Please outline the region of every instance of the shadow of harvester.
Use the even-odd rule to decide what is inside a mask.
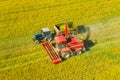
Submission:
[[[90,37],[90,28],[88,27],[83,26],[85,25],[79,25],[81,26],[77,26],[78,34],[82,34],[86,33],[86,36],[84,40],[83,39],[85,46],[85,47],[87,51],[91,49],[90,48],[94,46],[97,41],[95,41],[97,40],[93,41],[89,39]]]

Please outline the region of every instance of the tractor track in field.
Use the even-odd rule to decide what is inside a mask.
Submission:
[[[7,0],[0,0],[0,2],[9,1]]]
[[[96,75],[96,74],[104,72],[108,70],[113,69],[117,67],[120,67],[120,62],[119,64],[115,65],[117,64],[110,64],[113,66],[108,66],[104,67],[104,66],[99,67],[99,71],[85,72],[84,72],[78,76],[86,77],[89,77],[91,75]],[[47,57],[43,59],[41,59],[39,58],[27,61],[27,62],[15,64],[8,67],[2,68],[1,67],[0,72],[7,70],[9,70],[19,67],[33,63],[40,61],[43,61],[49,59]],[[73,77],[69,77],[69,78],[73,78],[74,76]],[[88,64],[91,65],[93,64]],[[80,65],[83,66],[85,65]],[[62,77],[62,76],[61,75],[61,77]]]
[[[83,3],[80,4],[80,2],[75,2],[73,3],[69,3],[56,5],[52,6],[50,5],[46,7],[41,8],[33,8],[34,6],[30,6],[26,8],[29,8],[27,9],[25,11],[25,7],[24,9],[20,11],[21,10],[15,11],[16,9],[12,11],[12,9],[10,9],[10,12],[2,13],[3,14],[9,14],[18,13],[32,11],[39,10],[50,9],[59,7],[63,6],[61,7],[65,6],[70,5],[68,6],[78,4],[80,7]],[[115,1],[113,2],[112,1],[112,6],[108,4],[111,4],[110,2],[107,2],[99,4],[100,5],[105,5],[100,7],[102,8],[106,8],[110,7],[109,8],[117,5],[113,3],[116,3]],[[89,7],[96,8],[96,5],[95,4]],[[82,6],[80,10],[82,10],[83,8],[83,11],[85,6]],[[118,4],[117,6],[119,6],[119,1]],[[36,6],[39,7],[40,7],[40,5]],[[91,3],[94,2],[93,0]],[[28,9],[31,8],[32,8],[34,9]],[[85,2],[88,3],[90,2]],[[5,11],[4,9],[3,11]]]
[[[2,67],[0,68],[0,72],[7,70],[13,69],[17,67],[19,67],[33,63],[41,61],[44,61],[48,59],[48,57],[44,57],[46,58],[37,58],[25,61],[26,62],[21,62],[14,64],[4,67]]]
[[[8,59],[4,59],[0,61],[0,65],[1,63],[0,68],[3,67],[5,67],[10,65],[19,63],[23,62],[23,63],[27,61],[28,60],[39,58],[43,59],[42,58],[45,56],[41,56],[40,53],[41,52],[37,52],[29,54],[24,54],[13,57],[12,57]],[[26,58],[27,57],[29,58]],[[14,62],[14,63],[13,64],[13,62]]]
[[[39,62],[40,61],[41,62],[41,61],[45,61],[45,60],[49,59],[48,57],[45,57],[43,58],[43,56],[40,57],[34,57],[35,58],[29,59],[29,60],[23,60],[16,63],[12,63],[6,66],[0,67],[0,71],[4,71],[9,69],[13,69],[13,68],[20,67],[20,66],[28,65],[28,64],[35,63],[35,62]],[[14,58],[12,58],[13,61],[15,59],[15,61],[17,61],[16,59],[21,60],[19,59],[20,58],[22,59],[24,56],[28,56],[28,55],[22,55],[22,56],[14,57]],[[9,61],[9,59],[8,60],[2,60],[2,63],[6,63],[6,61]],[[103,69],[103,70],[107,70],[110,66],[107,67],[106,69]],[[85,64],[81,65],[81,67],[86,65]],[[90,63],[89,65],[93,65],[93,63]],[[94,74],[99,72],[94,72],[92,74]],[[89,76],[86,73],[85,76]],[[30,54],[29,55],[32,55],[36,53]],[[107,44],[107,43],[103,43],[103,44]],[[98,45],[102,45],[102,44],[98,44]],[[39,54],[39,52],[37,52],[37,54]],[[117,61],[116,63],[118,63]],[[114,65],[115,63],[113,63]],[[102,70],[101,71],[98,71],[101,72]],[[112,41],[109,41],[112,42]],[[118,40],[119,41],[119,40]],[[99,52],[99,51],[98,51]],[[10,59],[11,60],[11,59]],[[95,63],[96,63],[96,62]],[[51,63],[52,64],[52,63]],[[119,63],[120,64],[120,63]],[[111,64],[112,65],[112,64]]]
[[[41,61],[44,61],[48,59],[48,57],[41,58],[39,57],[37,58],[33,58],[35,59],[28,60],[24,62],[21,62],[14,64],[11,65],[10,63],[10,65],[5,67],[1,67],[0,70],[1,71],[9,70],[14,68],[19,67],[33,63]],[[103,70],[105,71],[106,70],[108,70],[114,68],[116,66],[120,66],[120,62],[119,61],[119,65],[117,61],[117,65],[114,63],[110,65],[114,65],[113,66],[109,66],[105,67],[103,66],[99,68],[101,70],[94,72],[90,73],[93,74],[99,73],[104,71]],[[89,72],[88,74],[84,73],[80,76],[89,76]],[[90,65],[97,64],[95,63],[97,62],[93,63],[88,64]],[[81,67],[86,65],[84,64],[82,65],[81,66]],[[50,63],[53,65],[55,64]],[[98,62],[97,63],[98,65]]]
[[[7,64],[3,66],[1,66],[1,70],[6,70],[6,69],[9,69],[9,67],[12,68],[12,66],[15,67],[19,66],[23,64],[23,65],[27,65],[27,63],[32,63],[32,61],[34,62],[36,62],[36,61],[42,61],[48,59],[48,57],[42,58],[43,56],[39,56],[38,58],[37,55],[39,55],[40,52],[39,51],[34,53],[31,53],[31,54],[22,54],[22,55],[15,56],[8,59],[2,60],[0,61],[1,65],[2,63],[7,63],[7,61],[9,62],[10,60],[13,60],[9,65]],[[102,47],[102,44],[106,44],[107,45],[108,43],[114,43],[115,41],[120,41],[117,39],[117,40],[108,41],[107,43],[103,41],[102,44],[101,43],[96,45],[100,45]],[[22,60],[23,58],[28,56],[36,55],[36,57],[32,58],[32,60],[29,59],[27,60],[26,58],[25,60]],[[116,37],[120,36],[120,35],[115,35],[113,34],[113,35],[108,36],[107,38]],[[13,61],[21,60],[21,61],[18,61],[18,62],[12,63]],[[113,21],[119,21],[119,19],[114,19]],[[108,24],[109,22],[105,23]],[[106,29],[109,29],[109,28],[106,28]],[[112,28],[110,28],[111,30]],[[8,65],[6,66],[6,65]],[[111,20],[112,21],[112,20]],[[10,67],[11,66],[11,67]]]
[[[7,59],[2,59],[1,58],[0,63],[2,62],[2,63],[6,61],[14,60],[24,57],[32,55],[37,55],[41,52],[33,52],[35,53],[23,54],[11,57]],[[42,57],[44,56],[40,56],[38,57]]]
[[[92,75],[96,75],[96,74],[104,72],[111,69],[116,69],[114,68],[120,67],[120,62],[118,65],[108,66],[104,68],[104,67],[99,68],[99,71],[96,71],[92,72],[85,74],[87,73],[81,73],[83,74],[78,76],[82,76],[84,79],[84,77],[88,77]],[[74,77],[69,77],[72,78]]]
[[[13,13],[11,14],[16,13],[24,12],[37,10],[42,10],[47,9],[54,8],[66,5],[70,5],[71,4],[71,5],[80,3],[78,2],[75,3],[73,3],[61,4],[63,5],[59,4],[61,5],[57,5],[51,6],[52,5],[45,7],[41,8],[31,9],[19,11],[15,11],[13,10],[12,12],[4,13],[2,14],[8,14]],[[26,7],[29,8],[33,8],[33,6],[28,6],[30,7]],[[42,5],[37,5],[37,7],[40,7]],[[12,10],[11,8],[10,10]],[[16,9],[15,8],[15,10],[16,10]]]
[[[0,45],[0,77],[1,80],[6,79],[10,80],[15,79],[33,79],[31,80],[38,79],[71,79],[69,80],[76,79],[98,79],[102,77],[101,79],[119,79],[120,69],[120,53],[119,55],[120,49],[119,51],[120,45],[120,30],[119,32],[120,26],[120,18],[116,19],[120,14],[120,0],[106,0],[108,1],[100,0],[94,0],[90,1],[86,0],[83,0],[83,2],[71,0],[69,1],[61,2],[56,0],[58,3],[48,1],[43,1],[36,0],[24,1],[24,0],[20,2],[19,0],[14,2],[14,0],[13,1],[9,0],[8,1],[4,0],[0,0],[0,18],[1,16],[0,23],[0,28],[1,28],[0,32],[1,38],[0,43],[1,41],[2,45]],[[94,42],[94,39],[97,40],[97,44],[95,44],[92,48],[91,46],[89,51],[83,52],[86,54],[79,55],[74,56],[62,62],[57,65],[52,64],[49,58],[49,57],[43,49],[41,45],[36,46],[35,44],[34,46],[32,41],[30,41],[31,37],[37,30],[37,28],[41,28],[42,26],[47,25],[52,29],[51,25],[55,23],[64,22],[62,21],[67,19],[69,21],[73,21],[74,25],[74,27],[79,25],[82,24],[90,28],[90,37],[89,39]],[[14,34],[15,31],[19,33]],[[23,34],[24,38],[21,38]],[[28,33],[30,35],[27,37]],[[3,53],[2,55],[1,53],[2,51]],[[36,3],[39,2],[41,3]],[[91,24],[90,26],[88,25]]]

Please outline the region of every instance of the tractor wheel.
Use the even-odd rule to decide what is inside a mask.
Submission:
[[[61,57],[64,59],[66,59],[70,57],[70,53],[68,52],[64,52],[66,53],[62,53]]]
[[[77,55],[82,53],[82,51],[81,50],[77,50],[76,53]]]
[[[45,41],[47,42],[49,42],[53,39],[51,38],[46,38]]]
[[[39,44],[41,43],[37,40],[36,39],[35,44]]]
[[[84,52],[86,49],[84,46],[82,50]]]
[[[34,42],[36,39],[36,37],[34,36],[32,38]]]

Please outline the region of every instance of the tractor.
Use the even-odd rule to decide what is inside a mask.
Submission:
[[[52,40],[51,35],[51,33],[49,28],[43,28],[42,27],[41,32],[40,34],[35,34],[33,37],[33,41],[37,44],[41,43],[42,41],[43,40],[47,42],[50,42]]]
[[[72,36],[69,32],[68,28],[68,24],[66,21],[64,25],[65,28],[61,30],[60,27],[62,26],[56,26],[55,24],[54,29],[54,30],[56,34],[54,39],[55,45],[54,47],[51,42],[46,42],[42,43],[42,44],[44,48],[48,54],[51,60],[54,64],[56,64],[62,61],[63,60],[68,58],[74,55],[81,54],[84,50],[85,52],[84,42],[81,40],[77,39],[77,38]]]

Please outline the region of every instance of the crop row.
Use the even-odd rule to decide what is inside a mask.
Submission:
[[[8,80],[12,79],[17,80],[19,79],[24,80],[24,79],[29,80],[34,80],[39,79],[37,80],[46,79],[54,80],[59,79],[78,79],[76,80],[83,79],[102,79],[110,78],[112,77],[117,79],[120,77],[114,75],[119,75],[120,54],[119,52],[120,44],[119,40],[120,38],[119,25],[119,21],[112,21],[105,24],[106,20],[120,15],[120,9],[119,0],[112,0],[108,1],[100,0],[99,1],[93,0],[92,1],[82,0],[82,2],[79,1],[69,0],[69,2],[65,1],[62,2],[58,1],[47,0],[45,1],[41,0],[41,3],[37,3],[40,1],[38,0],[34,0],[36,1],[31,0],[27,1],[28,0],[22,2],[14,0],[10,1],[9,0],[4,2],[0,2],[0,4],[2,4],[0,9],[2,13],[0,15],[0,29],[0,39],[0,74],[0,80]],[[51,30],[53,30],[53,25],[59,23],[63,22],[64,20],[73,21],[74,27],[80,24],[84,24],[89,27],[90,27],[91,33],[91,39],[95,37],[98,41],[98,44],[91,48],[91,50],[85,52],[84,54],[75,56],[68,59],[57,65],[53,65],[48,58],[48,57],[45,53],[41,45],[33,45],[32,39],[32,35],[36,34],[34,33],[39,33],[39,28],[43,27],[50,26]],[[99,21],[103,21],[103,23],[91,25],[86,25],[89,23],[93,22],[98,23]],[[111,77],[108,76],[110,75]]]
[[[79,23],[83,23],[83,24],[94,21],[95,20],[99,20],[109,18],[113,17],[112,16],[118,15],[120,14],[115,14],[116,12],[119,13],[119,9],[114,10],[116,9],[113,8],[112,10],[112,7],[107,7],[102,10],[97,9],[99,10],[97,10],[93,8],[93,10],[91,11],[87,10],[87,11],[80,10],[81,11],[77,12],[78,10],[76,9],[65,10],[61,10],[61,11],[57,9],[55,11],[51,11],[51,9],[48,14],[48,10],[38,11],[30,13],[26,13],[20,14],[22,16],[18,16],[19,14],[12,15],[6,16],[6,18],[2,21],[5,21],[1,23],[3,24],[1,27],[7,27],[7,29],[3,28],[1,30],[1,32],[7,32],[3,34],[7,34],[4,36],[0,36],[4,38],[5,38],[9,36],[10,37],[19,35],[20,36],[24,35],[31,34],[36,31],[37,31],[39,26],[52,26],[56,23],[61,22],[65,20],[69,20],[73,21],[77,20],[79,21],[75,22],[75,25]],[[15,26],[19,26],[19,29],[17,31],[15,30],[18,28]],[[15,31],[17,32],[15,33],[17,34],[13,34],[13,31]],[[51,21],[46,22],[46,20],[49,20],[50,19]],[[8,23],[5,23],[6,20],[8,20]],[[72,13],[73,10],[76,13]],[[95,13],[95,14],[93,17],[92,14]],[[27,19],[29,18],[29,20],[25,20]],[[63,15],[68,14],[65,16]],[[25,29],[25,31],[22,30]],[[56,20],[57,18],[57,22]],[[34,26],[34,30],[33,28]],[[72,17],[69,17],[70,16]],[[37,18],[38,17],[40,18]]]

